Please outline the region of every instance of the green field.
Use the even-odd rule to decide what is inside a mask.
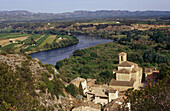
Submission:
[[[46,44],[52,44],[54,40],[56,37],[56,35],[51,35],[43,42],[46,42]]]
[[[43,37],[43,40],[41,40],[41,44],[39,45],[39,47],[43,47],[46,44],[51,42],[52,43],[55,38],[52,39],[49,35]],[[54,36],[56,36],[54,35]],[[50,37],[50,38],[49,37]],[[52,41],[52,42],[51,41]]]
[[[36,48],[40,46],[49,36],[50,35],[45,35],[42,37],[37,41],[36,40],[36,45],[34,46],[30,45],[27,49],[26,47],[26,51],[28,51],[32,48]]]
[[[41,35],[39,34],[35,35],[33,35],[28,38],[22,42],[27,45],[32,43],[31,39],[35,40],[41,37]]]
[[[23,37],[28,35],[30,34],[26,34],[14,33],[0,33],[0,39],[8,39],[12,38]]]

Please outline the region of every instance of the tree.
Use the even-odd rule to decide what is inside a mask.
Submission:
[[[73,56],[81,56],[85,53],[84,52],[78,49],[79,50],[75,50],[73,53]]]
[[[169,104],[170,98],[170,91],[169,93],[170,87],[170,70],[167,70],[166,73],[167,76],[162,80],[161,80],[156,83],[150,83],[150,85],[142,90],[128,90],[125,95],[127,96],[127,99],[125,99],[125,105],[128,102],[132,103],[131,104],[131,109],[134,111],[148,111],[146,110],[153,111],[169,111],[170,109],[169,107],[170,103]]]
[[[63,66],[63,62],[62,61],[58,61],[55,66],[56,69],[58,69],[62,67]]]
[[[101,72],[99,75],[98,82],[107,83],[111,82],[110,81],[113,77],[113,73],[111,71],[107,70],[108,71]]]
[[[83,88],[81,83],[80,81],[79,88],[79,94],[83,96],[84,95],[83,90]]]
[[[79,91],[78,90],[78,89],[75,85],[71,83],[72,84],[70,84],[65,88],[66,92],[70,93],[73,97],[76,97],[77,96]]]

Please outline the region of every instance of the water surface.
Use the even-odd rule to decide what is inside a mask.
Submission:
[[[31,54],[30,54],[32,58],[38,58],[42,63],[46,63],[54,65],[56,64],[56,62],[66,58],[70,58],[69,57],[75,50],[80,49],[87,48],[91,46],[96,46],[94,45],[105,43],[112,42],[112,40],[99,38],[100,37],[94,37],[84,36],[80,35],[82,36],[77,36],[78,40],[79,38],[79,43],[72,46],[70,46],[62,48],[45,51],[35,53]]]

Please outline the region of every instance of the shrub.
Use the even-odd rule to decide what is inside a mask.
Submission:
[[[69,85],[65,88],[66,92],[70,93],[73,97],[76,97],[78,93],[79,92],[77,87],[71,83],[70,85]]]
[[[73,53],[73,56],[80,56],[84,55],[84,52],[78,49],[77,51],[76,49]]]

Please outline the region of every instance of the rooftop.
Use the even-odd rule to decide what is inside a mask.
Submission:
[[[92,94],[96,96],[104,97],[108,97],[108,95],[106,93],[109,88],[108,86],[102,85],[93,85],[89,90],[87,93],[90,94]]]
[[[136,80],[133,78],[132,77],[130,81],[118,81],[114,79],[112,79],[109,84],[109,85],[116,86],[128,86],[132,87],[134,83]]]
[[[130,74],[130,71],[127,69],[120,69],[122,70],[118,70],[117,73],[121,73]]]
[[[86,79],[78,77],[74,79],[71,81],[71,83],[76,82],[82,82],[86,81]]]
[[[117,55],[126,55],[128,53],[122,52]]]
[[[120,64],[119,65],[119,66],[124,67],[131,67],[132,65],[139,66],[137,64],[132,62],[126,61],[125,61]]]

